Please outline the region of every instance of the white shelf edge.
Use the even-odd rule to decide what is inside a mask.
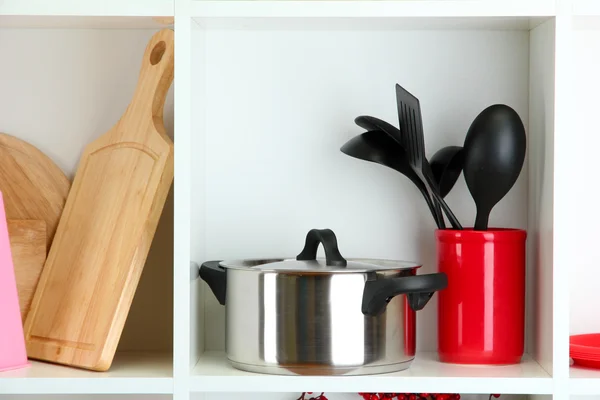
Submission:
[[[0,16],[115,16],[174,16],[174,5],[173,0],[131,0],[127,1],[121,0],[90,1],[74,0],[56,0],[52,1],[42,0],[0,0]]]
[[[173,394],[172,355],[165,353],[151,353],[126,352],[118,353],[111,369],[107,372],[95,372],[58,365],[30,360],[31,366],[15,370],[0,373],[0,395],[7,394],[134,394]]]
[[[596,0],[573,0],[572,7],[572,12],[574,16],[600,16],[600,1]]]
[[[553,380],[540,365],[527,355],[519,366],[485,367],[475,367],[455,366],[437,362],[435,353],[418,353],[414,364],[407,370],[391,374],[363,376],[278,376],[248,373],[236,370],[227,363],[224,353],[211,351],[204,354],[192,372],[190,380],[190,388],[192,392],[273,392],[308,391],[345,392],[410,392],[463,393],[544,394],[553,394]]]
[[[84,394],[173,394],[173,378],[161,377],[163,378],[0,378],[0,395],[7,394]]]
[[[368,0],[362,1],[291,1],[283,0],[279,1],[249,0],[243,1],[227,0],[192,1],[191,14],[194,18],[230,17],[234,18],[255,17],[293,17],[297,18],[314,17],[463,17],[543,17],[556,15],[556,6],[554,0],[488,0],[484,1],[476,0],[441,0],[423,1],[419,0],[391,1],[387,0],[375,1]]]

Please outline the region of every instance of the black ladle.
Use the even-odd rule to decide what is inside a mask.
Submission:
[[[378,130],[384,132],[398,144],[404,151],[404,161],[407,168],[411,168],[408,158],[406,154],[406,149],[398,142],[397,138],[402,136],[402,134],[398,128],[376,117],[368,116],[363,115],[355,118],[355,123],[359,126],[370,131]],[[439,203],[432,199],[434,210],[433,215],[439,229],[445,229],[445,221]],[[415,178],[419,180],[423,185],[426,185],[417,174],[413,171]],[[426,198],[430,198],[429,194],[424,186],[426,190],[423,194]]]
[[[424,184],[409,166],[404,149],[392,138],[384,132],[378,130],[374,130],[358,135],[347,142],[339,149],[344,153],[355,158],[376,163],[393,169],[404,175],[411,180],[420,191],[424,197],[438,227],[440,227],[440,223],[436,216],[434,204],[428,194]]]
[[[468,131],[464,143],[465,159],[463,171],[465,176],[465,181],[477,207],[477,213],[474,226],[474,230],[487,230],[488,226],[489,215],[494,206],[505,196],[515,183],[521,171],[524,162],[526,150],[526,137],[524,125],[515,110],[505,104],[495,104],[485,109],[475,118]]]
[[[464,161],[464,155],[463,148],[459,146],[447,146],[437,151],[430,159],[430,163],[434,178],[438,185],[441,197],[445,197],[449,193],[462,173]]]

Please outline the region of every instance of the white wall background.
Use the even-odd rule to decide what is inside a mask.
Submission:
[[[200,262],[206,259],[294,256],[301,250],[308,229],[328,227],[336,232],[344,256],[416,260],[423,263],[422,273],[435,271],[434,223],[418,190],[404,177],[379,165],[354,159],[341,153],[339,147],[363,130],[354,124],[354,118],[362,114],[373,115],[397,125],[394,85],[399,82],[421,99],[428,156],[446,145],[461,145],[468,127],[479,112],[493,103],[505,103],[516,108],[527,127],[529,110],[529,31],[423,31],[267,30],[231,30],[209,29],[203,38],[196,36],[193,51],[201,54],[193,72],[200,73],[205,68],[205,80],[195,83],[194,108],[205,107],[206,123],[194,122],[192,136],[205,136],[205,175],[193,171],[193,184],[205,194],[206,212],[191,223],[204,226],[205,240],[192,230],[192,258]],[[491,214],[491,225],[527,228],[528,171],[525,167],[517,184]],[[223,349],[224,313],[208,289],[204,291],[207,304],[204,320],[206,349]],[[418,347],[422,350],[435,350],[437,346],[436,299],[418,315]],[[474,205],[462,177],[446,200],[466,227],[471,225],[475,215]],[[192,204],[201,204],[201,200],[192,198]]]

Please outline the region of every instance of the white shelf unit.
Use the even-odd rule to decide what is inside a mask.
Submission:
[[[443,365],[436,359],[436,300],[418,315],[418,353],[414,365],[407,371],[390,375],[358,377],[274,377],[236,371],[226,361],[224,350],[224,310],[199,280],[191,284],[191,392],[270,391],[307,387],[331,392],[404,390],[473,393],[500,391],[504,393],[543,394],[553,393],[553,302],[552,203],[555,74],[554,69],[556,23],[554,2],[286,1],[199,1],[192,3],[191,68],[192,81],[191,164],[192,205],[191,260],[292,256],[299,252],[308,229],[327,226],[336,232],[342,251],[348,248],[348,256],[421,260],[425,272],[434,270],[434,225],[415,189],[395,172],[344,156],[338,148],[353,136],[362,132],[352,121],[360,114],[374,115],[395,124],[397,117],[393,85],[400,82],[421,99],[428,155],[445,145],[460,145],[471,121],[488,105],[502,101],[517,109],[529,129],[528,164],[515,188],[493,212],[492,225],[529,228],[529,240],[527,356],[519,366],[488,368]],[[474,207],[462,179],[448,200],[461,221],[472,221]]]
[[[95,373],[35,362],[30,369],[0,374],[0,399],[78,399],[127,399],[148,398],[152,400],[222,399],[222,392],[268,392],[256,397],[292,400],[292,391],[328,389],[336,393],[405,387],[433,391],[517,393],[545,399],[600,395],[600,373],[567,368],[568,334],[578,325],[593,330],[594,288],[584,292],[568,285],[579,279],[593,282],[593,255],[580,249],[594,249],[593,234],[572,234],[596,225],[580,199],[590,197],[591,175],[572,172],[594,169],[581,164],[591,144],[598,58],[577,41],[598,49],[599,10],[596,0],[402,0],[302,1],[87,0],[0,0],[0,48],[7,57],[0,66],[0,130],[28,140],[49,154],[69,174],[74,170],[82,147],[111,126],[129,100],[147,37],[161,26],[152,16],[176,16],[176,104],[166,114],[176,133],[176,185],[128,320],[113,371]],[[324,183],[313,179],[315,171],[299,169],[299,157],[310,153],[341,186],[333,191],[347,202],[323,209],[316,200],[305,210],[293,210],[307,224],[331,224],[343,245],[359,254],[400,256],[415,254],[429,266],[432,224],[410,184],[392,172],[342,155],[334,149],[360,130],[351,121],[358,114],[372,114],[394,122],[393,85],[397,80],[423,97],[428,153],[461,138],[474,115],[500,94],[523,115],[530,137],[528,168],[511,194],[494,212],[494,223],[534,227],[529,237],[528,357],[518,367],[451,367],[435,361],[435,301],[419,315],[419,355],[411,369],[397,374],[353,378],[325,377],[284,377],[248,374],[230,368],[222,349],[223,311],[203,284],[189,275],[189,262],[236,255],[247,257],[277,250],[295,253],[305,227],[296,221],[288,231],[273,236],[267,245],[253,228],[280,228],[284,209],[273,207],[275,217],[265,222],[244,214],[244,210],[266,211],[261,199],[288,205],[286,195],[298,195],[297,189],[283,178],[303,179],[317,193]],[[263,188],[263,196],[226,187],[238,181],[232,167],[214,164],[229,156],[224,142],[242,138],[247,149],[258,150],[255,141],[271,139],[254,158],[233,148],[248,163],[242,171],[252,177],[242,184]],[[398,53],[410,38],[429,44],[429,50],[417,55],[418,60],[454,60],[448,65],[424,65],[419,73],[414,63],[392,71],[400,62]],[[474,212],[462,181],[448,199],[464,220]],[[358,43],[374,43],[368,54],[385,55],[378,66],[354,53]],[[360,199],[381,209],[352,214],[357,221],[341,221]],[[362,225],[387,233],[382,242],[359,234]],[[277,181],[268,165],[282,165],[282,149],[290,155]],[[460,58],[468,43],[483,59]],[[485,65],[500,76],[499,80],[476,81],[486,76]],[[418,234],[407,243],[399,244],[410,229]],[[243,196],[249,201],[237,209],[229,206]],[[309,76],[316,81],[299,89],[292,73],[305,85]],[[361,74],[360,67],[382,73],[376,76]],[[426,244],[420,252],[413,249],[416,239]],[[314,58],[302,59],[292,50],[298,49]],[[327,33],[341,40],[331,53],[332,40]],[[441,72],[455,81],[453,86],[439,77]],[[233,194],[222,198],[231,204],[217,205],[218,196]],[[460,63],[469,70],[458,80]],[[365,194],[367,188],[379,196],[376,201]],[[569,90],[573,76],[578,80],[574,93]],[[296,91],[277,88],[285,82]],[[448,44],[432,51],[433,42]],[[584,91],[587,100],[574,101]],[[52,42],[56,34],[67,41]],[[262,168],[267,174],[262,178],[256,175]]]

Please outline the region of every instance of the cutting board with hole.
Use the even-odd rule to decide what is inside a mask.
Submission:
[[[25,325],[28,357],[98,371],[105,371],[110,367],[173,177],[173,163],[174,147],[163,126],[163,110],[165,98],[173,79],[174,67],[173,30],[165,29],[156,33],[146,47],[136,88],[131,101],[120,120],[107,132],[86,147],[82,156]]]
[[[46,223],[42,220],[23,220],[7,219],[7,225],[18,294],[22,321],[25,322],[46,258]]]
[[[71,185],[69,180],[58,166],[47,156],[34,146],[11,135],[0,133],[0,190],[3,195],[7,219],[42,220],[46,222],[46,245],[49,249],[63,210]]]

